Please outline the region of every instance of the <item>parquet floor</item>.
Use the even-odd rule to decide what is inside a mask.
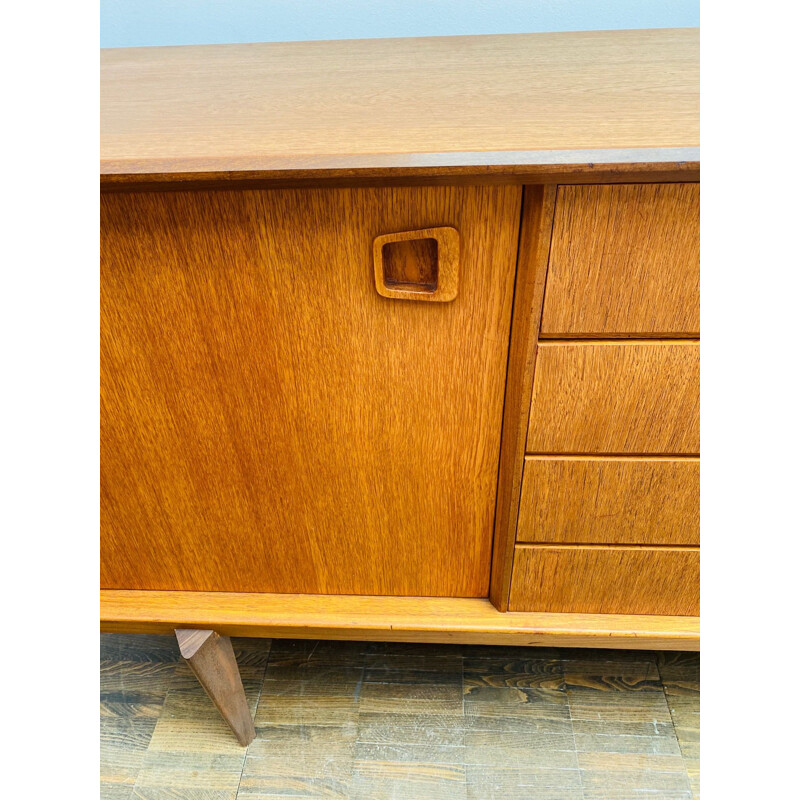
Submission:
[[[683,653],[281,640],[233,639],[246,693],[254,714],[257,738],[248,748],[240,748],[180,656],[174,637],[101,635],[101,799],[106,800],[266,800],[270,798],[350,798],[354,800],[635,800],[688,800],[699,797],[699,654]]]

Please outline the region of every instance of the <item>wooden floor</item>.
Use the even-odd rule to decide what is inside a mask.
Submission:
[[[283,640],[233,639],[245,689],[255,720],[257,739],[247,748],[240,747],[180,656],[173,636],[101,635],[101,797],[105,800],[265,800],[271,798],[351,798],[361,800],[528,800],[673,800],[699,797],[699,653],[685,653]]]

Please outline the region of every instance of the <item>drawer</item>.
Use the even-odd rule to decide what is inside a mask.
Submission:
[[[699,615],[699,578],[700,554],[698,548],[602,547],[598,546],[575,547],[560,546],[518,545],[515,549],[509,611],[670,615],[693,616]]]
[[[558,189],[541,328],[543,337],[639,335],[696,336],[699,332],[699,183],[669,184],[562,186]]]
[[[537,356],[526,449],[532,453],[675,454],[696,455],[699,451],[699,342],[620,342],[580,343],[540,343]]]
[[[662,458],[528,457],[525,461],[521,493],[517,535],[517,542],[599,544],[699,545],[699,489],[700,481],[699,458],[666,459]]]

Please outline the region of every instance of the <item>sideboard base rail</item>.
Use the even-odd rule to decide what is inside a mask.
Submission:
[[[340,595],[258,594],[215,592],[118,590],[101,590],[101,632],[172,633],[177,629],[212,630],[223,636],[380,641],[675,650],[697,651],[700,647],[699,617],[526,612],[500,612],[485,598],[386,597]]]

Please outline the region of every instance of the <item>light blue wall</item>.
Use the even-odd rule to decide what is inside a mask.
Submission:
[[[699,26],[699,0],[233,0],[101,0],[101,47],[113,47],[388,37],[445,35]]]

